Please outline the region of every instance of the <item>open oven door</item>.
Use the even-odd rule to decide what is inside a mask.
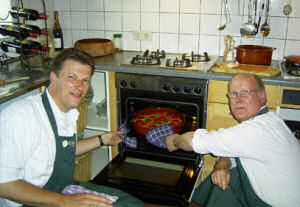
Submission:
[[[152,153],[146,154],[143,151],[143,155],[135,151],[131,151],[125,147],[92,181],[94,183],[119,189],[135,196],[145,202],[149,203],[180,206],[186,206],[189,204],[193,192],[200,176],[203,164],[203,157],[199,154],[197,162],[188,159],[179,161],[173,153],[163,152],[170,155],[170,156],[159,157],[155,158]],[[170,162],[166,163],[167,159]]]

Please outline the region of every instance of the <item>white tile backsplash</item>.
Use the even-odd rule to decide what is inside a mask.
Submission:
[[[66,46],[72,45],[75,40],[85,35],[88,37],[96,37],[101,36],[107,38],[112,39],[114,33],[122,33],[124,49],[133,50],[143,50],[148,49],[153,50],[160,49],[169,52],[206,51],[212,54],[223,55],[224,47],[224,35],[231,35],[236,41],[236,47],[240,44],[255,44],[271,46],[277,48],[273,53],[273,58],[281,59],[288,54],[300,54],[300,1],[291,1],[293,9],[292,13],[288,16],[284,15],[282,10],[287,1],[283,0],[271,0],[269,22],[271,26],[271,32],[269,36],[263,38],[260,32],[253,38],[241,38],[240,31],[242,24],[248,21],[248,0],[228,0],[228,4],[231,16],[231,21],[222,32],[216,29],[225,22],[223,0],[46,0],[47,11],[53,13],[53,9],[59,11],[61,25],[64,31]],[[152,30],[152,40],[133,40],[133,29]],[[25,2],[34,8],[42,7],[40,4],[35,4],[36,0],[30,0]],[[52,15],[48,25],[53,25],[53,17]],[[265,22],[264,14],[261,19],[261,24]],[[263,0],[258,0],[259,4]]]
[[[141,12],[159,12],[159,4],[160,0],[141,0]]]
[[[105,26],[104,28],[104,12],[88,12],[88,30],[104,30]]]
[[[175,13],[160,13],[160,32],[165,33],[178,33],[179,23],[179,15]]]
[[[126,12],[124,12],[122,13],[122,17],[123,31],[125,31],[132,32],[133,30],[140,29],[140,13],[134,12],[130,13]]]

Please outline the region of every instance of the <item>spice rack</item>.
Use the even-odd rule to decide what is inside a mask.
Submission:
[[[21,62],[22,69],[26,71],[30,71],[32,68],[37,67],[42,67],[46,69],[50,68],[50,64],[49,51],[45,50],[47,51],[40,50],[38,55],[40,56],[41,60],[41,65],[34,65],[28,60],[32,57],[37,56],[37,54],[24,54],[23,45],[24,44],[20,43],[20,52],[19,56],[13,57],[8,56],[4,50],[3,54],[1,55],[0,62],[0,67],[1,65],[0,71],[3,72],[8,69],[8,64],[12,62],[19,61]],[[16,21],[9,22],[5,21],[0,21],[0,23],[16,23],[16,28],[17,26],[19,31],[18,37],[14,37],[17,39],[21,41],[28,38],[24,38],[20,35],[22,30],[21,25],[26,23],[24,22],[28,19],[20,17],[19,12],[19,10],[15,16],[14,14],[14,19],[16,19]],[[46,35],[45,42],[42,47],[49,48],[49,37],[50,36]],[[46,15],[46,10],[45,1],[41,0],[43,13],[44,14]],[[44,22],[44,30],[48,31],[47,20],[47,19],[48,18],[40,20]],[[23,7],[23,3],[22,1],[18,1],[18,8],[25,8]],[[9,11],[8,15],[12,15]],[[21,23],[21,18],[22,18],[22,22]]]

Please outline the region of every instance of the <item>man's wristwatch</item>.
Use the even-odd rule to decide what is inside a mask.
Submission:
[[[99,139],[100,146],[104,146],[104,142],[102,136],[100,135],[98,135],[98,139]]]

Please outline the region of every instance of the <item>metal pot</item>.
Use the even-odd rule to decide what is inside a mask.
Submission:
[[[257,45],[240,45],[236,48],[235,49],[237,50],[236,59],[240,64],[244,64],[263,65],[270,65],[270,64],[272,60],[272,54],[274,49],[276,49],[277,48],[263,46]]]

